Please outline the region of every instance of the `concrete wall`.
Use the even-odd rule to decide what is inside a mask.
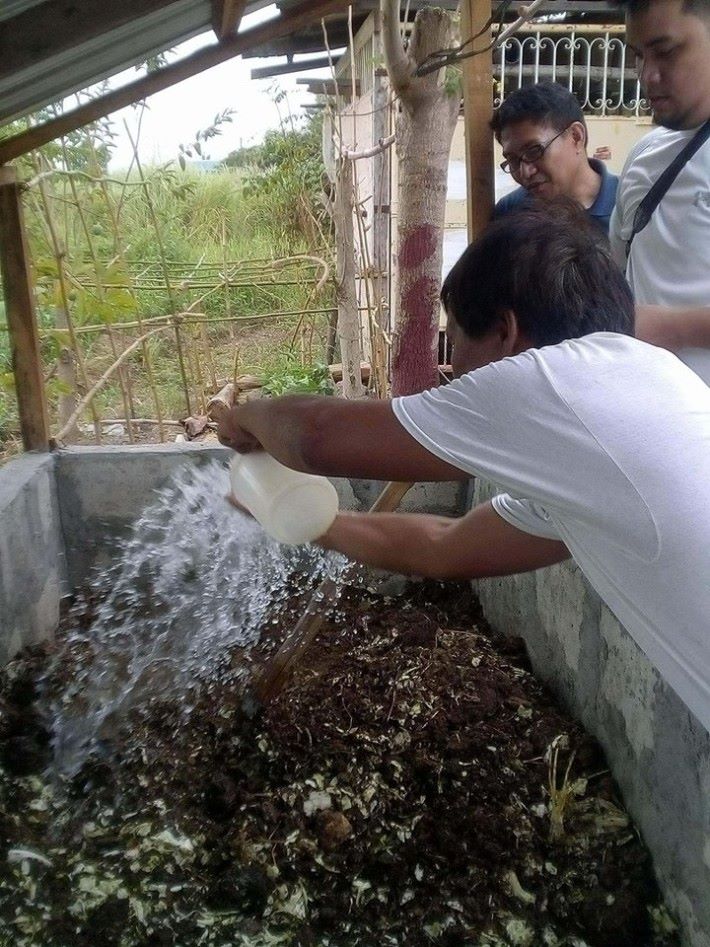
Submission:
[[[174,471],[182,464],[204,463],[227,455],[226,449],[216,446],[166,444],[145,446],[68,448],[55,453],[57,486],[62,529],[66,546],[68,583],[73,590],[83,586],[93,566],[104,568],[111,562],[117,542],[129,534],[131,525],[151,499],[154,492],[164,485]]]
[[[652,853],[657,876],[668,904],[683,924],[686,945],[710,947],[710,736],[664,681],[572,563],[509,578],[485,580],[475,583],[486,616],[496,630],[525,638],[534,669],[603,746],[625,802]],[[489,498],[495,491],[484,483],[474,487],[475,502]]]
[[[203,463],[217,459],[227,462],[232,452],[220,446],[171,444],[140,447],[87,447],[62,450],[56,453],[56,473],[62,529],[66,544],[69,584],[71,588],[81,588],[93,566],[101,568],[110,563],[118,541],[128,535],[132,523],[150,500],[153,493],[164,485],[174,471],[182,464]],[[400,506],[404,510],[427,509],[443,515],[455,515],[464,509],[465,487],[460,484],[445,484],[415,484]],[[343,509],[361,509],[369,507],[385,484],[372,481],[334,480]]]
[[[0,663],[4,662],[23,646],[51,637],[58,622],[61,596],[66,590],[66,572],[63,543],[61,535],[54,472],[53,458],[45,454],[27,454],[0,469]]]

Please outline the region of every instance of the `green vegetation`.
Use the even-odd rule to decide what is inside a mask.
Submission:
[[[279,396],[285,394],[333,394],[333,385],[328,366],[322,363],[318,363],[309,366],[298,362],[293,354],[288,353],[284,360],[282,365],[277,365],[267,368],[263,375],[264,379],[263,389],[266,394],[273,396]]]
[[[132,416],[175,418],[202,411],[213,388],[240,372],[262,373],[268,365],[281,364],[283,381],[272,380],[273,389],[296,383],[299,390],[323,390],[326,329],[332,307],[330,224],[319,199],[322,170],[320,121],[268,133],[263,144],[230,154],[224,169],[204,174],[187,163],[230,117],[226,112],[179,151],[178,161],[147,168],[135,162],[128,173],[107,172],[114,132],[106,121],[39,150],[18,163],[20,177],[31,182],[25,196],[25,221],[32,260],[53,431],[60,429],[59,399],[71,389],[57,377],[57,357],[63,347],[75,352],[76,392],[86,392],[130,344],[177,313],[180,327],[166,327],[140,345],[95,401],[97,416],[104,418]],[[0,328],[0,453],[6,448],[17,425],[7,332]],[[18,125],[0,130],[0,138],[18,130]],[[92,421],[87,411],[81,423]]]

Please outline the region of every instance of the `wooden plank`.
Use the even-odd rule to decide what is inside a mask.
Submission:
[[[212,0],[213,15],[212,20],[214,32],[219,40],[223,40],[237,31],[246,7],[247,0]]]
[[[22,215],[20,191],[14,166],[0,167],[0,270],[2,275],[22,438],[25,450],[49,451],[49,426],[40,356],[40,347],[30,275],[30,267]]]
[[[329,68],[332,60],[326,56],[307,60],[291,61],[273,66],[252,69],[250,75],[251,79],[261,79],[268,78],[285,74],[306,72],[313,69]],[[340,56],[340,51],[333,53],[336,59]]]
[[[492,49],[463,60],[462,66],[467,184],[467,217],[469,242],[475,240],[490,221],[494,203],[493,133],[489,126],[493,105],[493,78]],[[461,0],[461,33],[463,42],[479,31],[490,15],[490,0]],[[490,31],[487,31],[474,42],[474,48],[484,48],[490,41]]]
[[[165,89],[249,50],[253,50],[276,39],[288,36],[313,22],[344,11],[348,6],[348,0],[318,0],[304,3],[292,11],[195,53],[178,62],[169,65],[47,122],[0,142],[0,165],[10,161],[72,131]]]
[[[348,96],[352,95],[353,89],[353,83],[351,79],[339,78],[335,80],[330,79],[298,78],[295,83],[305,86],[309,92],[313,94],[331,96],[339,95],[342,96],[347,95]],[[355,96],[359,98],[361,89],[361,83],[360,79],[355,79]]]

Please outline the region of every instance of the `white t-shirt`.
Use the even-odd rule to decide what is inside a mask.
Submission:
[[[492,480],[508,492],[493,499],[495,510],[521,531],[564,541],[586,577],[672,687],[710,730],[710,389],[669,352],[622,335],[599,333],[521,354],[473,371],[447,386],[392,401],[395,415],[407,431],[432,453],[468,473]]]
[[[702,146],[680,172],[654,211],[649,223],[633,240],[628,262],[626,258],[626,245],[631,233],[636,209],[653,184],[698,129],[676,131],[658,127],[640,140],[629,153],[619,181],[615,208],[610,221],[610,238],[615,259],[625,271],[637,303],[674,307],[710,306],[710,140]],[[686,349],[678,355],[710,384],[710,349]]]

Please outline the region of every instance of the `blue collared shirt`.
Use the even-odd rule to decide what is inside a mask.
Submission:
[[[608,234],[610,217],[614,207],[618,182],[618,177],[610,173],[603,162],[597,159],[591,158],[588,163],[601,178],[601,186],[593,205],[587,210],[588,214],[596,220],[604,232]],[[496,219],[518,209],[534,199],[530,193],[522,186],[498,200],[494,209],[493,218]]]

